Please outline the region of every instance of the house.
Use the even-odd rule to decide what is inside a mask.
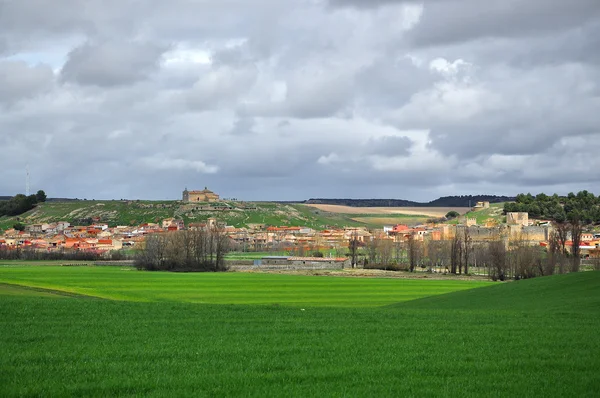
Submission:
[[[49,227],[49,224],[45,223],[42,223],[38,224],[33,224],[28,227],[28,230],[33,233],[41,233],[45,232]]]
[[[180,220],[172,218],[168,218],[164,220],[163,220],[161,224],[162,228],[169,231],[174,231],[181,230],[185,229],[185,224],[183,220]]]
[[[590,241],[594,240],[594,234],[590,233],[582,233],[581,236],[581,241]]]
[[[63,231],[70,226],[70,223],[65,221],[61,221],[56,224],[57,226],[57,231]]]

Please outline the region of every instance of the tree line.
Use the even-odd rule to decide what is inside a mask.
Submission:
[[[338,199],[312,198],[301,203],[310,204],[318,204],[341,205],[356,207],[466,207],[475,205],[479,201],[487,201],[491,203],[497,203],[509,201],[514,201],[514,197],[490,195],[463,195],[459,196],[447,196],[436,199],[429,202],[420,202],[398,199]]]
[[[46,201],[46,195],[43,190],[39,190],[36,194],[34,194],[27,196],[23,194],[18,194],[6,201],[0,201],[0,216],[17,216],[22,214],[32,209],[39,203]]]
[[[581,255],[579,246],[581,242],[582,224],[576,221],[571,223],[556,223],[550,235],[547,247],[541,247],[537,244],[532,246],[526,234],[507,235],[505,230],[498,228],[490,238],[484,241],[474,240],[468,227],[457,227],[456,232],[448,239],[437,240],[427,239],[421,240],[415,235],[409,235],[406,241],[394,241],[381,237],[377,237],[368,242],[362,243],[354,237],[349,238],[348,249],[353,266],[362,264],[365,268],[374,268],[388,270],[403,270],[413,272],[418,268],[433,272],[461,275],[468,275],[474,272],[488,276],[493,280],[523,279],[569,272],[579,272],[581,264]],[[567,242],[570,237],[574,243],[570,251]],[[595,268],[600,270],[600,259],[596,259]]]
[[[138,269],[154,271],[187,271],[208,272],[225,271],[227,268],[225,264],[225,255],[229,248],[229,237],[217,227],[208,229],[178,231],[170,233],[160,233],[146,236],[144,247],[136,256],[135,264]]]
[[[39,250],[29,247],[18,247],[15,249],[10,249],[7,247],[0,247],[0,260],[15,260],[38,261],[56,261],[60,260],[71,261],[94,261],[102,259],[122,260],[128,258],[120,252],[113,252],[108,254],[104,254],[96,252],[73,250],[57,250],[51,251]]]
[[[542,193],[534,196],[529,193],[516,195],[515,202],[507,202],[504,206],[504,212],[527,212],[531,218],[543,218],[561,223],[569,222],[576,220],[584,224],[600,223],[600,196],[596,197],[593,193],[583,190],[576,194],[570,193],[566,196],[560,196],[556,194],[550,196]]]

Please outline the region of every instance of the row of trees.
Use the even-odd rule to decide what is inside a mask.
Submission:
[[[118,252],[113,252],[108,255],[95,252],[72,250],[61,250],[48,252],[43,250],[37,250],[29,247],[23,248],[10,249],[6,247],[0,247],[0,260],[16,260],[39,261],[55,261],[59,260],[72,261],[94,261],[104,259],[120,260],[125,259],[122,253]]]
[[[172,271],[226,271],[225,255],[229,247],[229,239],[224,232],[216,228],[211,229],[178,231],[179,232],[155,234],[148,236],[145,241],[145,246],[136,257],[135,262],[137,269]]]
[[[44,202],[46,201],[46,195],[44,191],[40,190],[35,194],[27,196],[22,194],[18,194],[9,200],[5,201],[0,201],[0,216],[17,216],[26,212],[34,208],[37,203]]]
[[[469,274],[473,272],[487,275],[494,280],[521,279],[549,275],[556,273],[575,272],[579,271],[581,262],[579,246],[582,228],[581,222],[557,224],[550,236],[548,248],[531,245],[526,235],[504,236],[499,229],[496,236],[486,241],[474,241],[467,227],[458,228],[452,239],[440,240],[420,240],[414,235],[409,236],[407,242],[394,242],[388,239],[376,238],[364,245],[364,250],[360,251],[361,243],[355,238],[350,239],[348,248],[353,265],[360,263],[362,254],[364,264],[368,264],[368,268],[374,268],[415,271],[418,267],[433,272],[439,272],[455,274]],[[570,236],[574,242],[570,252],[566,243]]]
[[[585,190],[577,193],[578,194],[570,193],[566,196],[539,194],[534,196],[529,193],[517,195],[515,202],[508,202],[504,204],[504,212],[525,212],[529,213],[530,217],[543,217],[561,223],[573,220],[577,220],[585,224],[600,223],[600,196],[596,197],[594,194]]]

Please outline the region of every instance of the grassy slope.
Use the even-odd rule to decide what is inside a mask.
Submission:
[[[505,222],[505,217],[502,213],[504,205],[504,202],[500,203],[492,203],[489,208],[474,212],[472,211],[467,213],[465,217],[476,217],[478,225],[483,225],[487,219],[491,218],[497,220],[499,224]]]
[[[308,308],[304,311],[294,306],[203,305],[168,302],[145,303],[135,302],[0,296],[0,396],[32,395],[78,396],[149,395],[340,396],[595,396],[600,388],[600,343],[596,337],[600,322],[597,308],[585,303],[598,302],[600,293],[600,273],[589,272],[498,285],[410,302],[398,306],[371,308]],[[536,291],[546,292],[539,298]]]
[[[556,275],[548,277],[525,280],[491,286],[484,289],[475,289],[444,295],[427,297],[413,301],[409,305],[411,309],[458,309],[472,311],[478,310],[489,311],[500,311],[508,309],[512,311],[570,311],[574,309],[578,311],[593,311],[600,315],[600,272],[582,272],[568,275]]]
[[[67,221],[73,223],[85,218],[91,218],[96,217],[112,226],[121,225],[137,225],[148,222],[159,222],[166,218],[175,217],[184,219],[186,223],[204,221],[210,217],[215,217],[231,226],[242,227],[251,224],[265,224],[279,226],[305,226],[317,229],[321,229],[333,227],[356,226],[381,227],[381,225],[397,222],[422,222],[427,219],[416,216],[391,215],[382,220],[381,215],[359,214],[341,214],[324,212],[304,205],[291,205],[265,202],[259,203],[252,203],[253,209],[238,209],[230,211],[198,211],[186,209],[178,201],[138,201],[132,202],[110,201],[71,201],[67,202],[48,202],[39,205],[34,209],[18,217],[0,217],[0,229],[8,229],[19,221],[27,224],[47,222]],[[239,204],[231,202],[234,207]]]

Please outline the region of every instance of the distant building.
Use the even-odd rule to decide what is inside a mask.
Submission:
[[[219,195],[213,192],[206,187],[205,189],[200,191],[188,191],[187,188],[183,191],[182,201],[186,202],[216,202],[220,199]]]
[[[528,214],[527,212],[508,212],[506,216],[507,216],[506,223],[509,225],[518,225],[527,226],[529,225],[529,221]]]
[[[476,204],[472,209],[473,211],[477,211],[486,209],[490,208],[490,202],[488,201],[480,201],[476,203]]]
[[[475,217],[467,217],[466,219],[466,223],[467,227],[474,226],[478,225],[477,224],[477,218]]]

